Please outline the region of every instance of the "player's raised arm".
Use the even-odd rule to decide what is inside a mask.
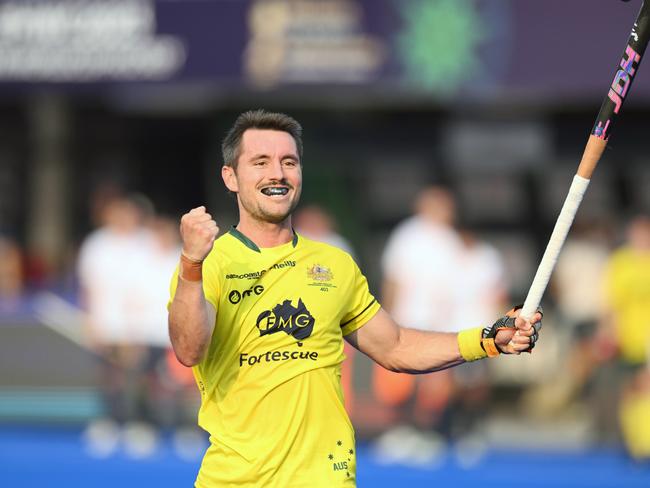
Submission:
[[[385,368],[395,372],[414,373],[426,373],[445,369],[462,363],[500,354],[517,354],[532,349],[537,338],[537,334],[541,325],[541,313],[536,313],[530,322],[518,317],[519,310],[512,310],[490,327],[470,329],[455,333],[423,331],[399,326],[385,310],[381,309],[364,326],[346,336],[347,341]]]
[[[202,264],[212,248],[219,230],[217,224],[202,206],[193,209],[181,218],[180,231],[183,244],[177,287],[169,309],[169,333],[174,352],[181,363],[187,366],[192,366],[199,363],[207,350],[213,331],[216,314],[214,306],[206,300],[203,289]]]

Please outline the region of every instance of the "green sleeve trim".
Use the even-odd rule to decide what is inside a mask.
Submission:
[[[360,328],[364,325],[378,312],[381,307],[379,303],[374,298],[373,301],[359,314],[351,320],[346,321],[344,326],[343,324],[341,327],[343,337],[351,333]]]
[[[346,325],[355,320],[368,310],[376,301],[376,299],[373,299],[361,312],[351,319],[341,324],[341,328],[345,327]]]

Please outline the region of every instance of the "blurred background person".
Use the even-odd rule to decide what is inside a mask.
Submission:
[[[459,267],[464,249],[463,243],[453,226],[456,218],[456,205],[452,192],[441,186],[430,186],[419,192],[414,202],[414,215],[401,222],[390,234],[381,259],[383,275],[382,304],[398,322],[420,330],[453,331],[457,325],[454,311],[458,309],[459,288],[462,283]],[[449,370],[418,376],[403,375],[373,366],[373,389],[376,400],[392,411],[393,428],[381,435],[376,445],[381,456],[398,461],[429,462],[440,450],[440,432],[449,435],[448,413],[453,392],[453,381]],[[421,432],[428,432],[427,436],[422,437]]]
[[[617,351],[617,367],[618,387],[618,417],[624,442],[629,454],[637,460],[650,461],[650,373],[648,366],[650,351],[650,216],[643,214],[634,216],[627,227],[625,243],[613,252],[608,261],[604,282],[606,301],[604,324]]]
[[[89,450],[98,457],[112,454],[123,438],[127,450],[135,456],[145,456],[153,452],[156,442],[155,433],[144,421],[142,405],[142,371],[147,361],[147,349],[143,344],[143,338],[151,339],[151,333],[143,334],[142,330],[144,317],[140,303],[142,292],[140,281],[155,250],[152,232],[145,225],[146,214],[140,200],[130,196],[117,195],[107,199],[101,211],[102,225],[86,237],[81,246],[78,259],[81,305],[87,316],[87,340],[99,358],[100,374],[97,384],[102,396],[105,417],[90,424],[85,434]]]
[[[486,324],[503,309],[508,300],[508,283],[502,258],[498,250],[482,240],[468,227],[456,228],[456,205],[452,191],[440,186],[431,186],[420,193],[416,200],[415,215],[397,226],[389,238],[383,258],[385,300],[401,317],[429,330],[456,332],[466,327]],[[373,384],[378,399],[396,411],[396,422],[410,424],[384,434],[377,445],[390,456],[396,456],[398,460],[409,457],[428,462],[439,453],[444,441],[461,440],[457,454],[463,457],[465,447],[484,448],[476,418],[485,414],[485,406],[489,401],[488,362],[473,367],[463,366],[414,379],[375,368]],[[411,439],[395,450],[395,435]],[[412,431],[416,426],[421,432]]]

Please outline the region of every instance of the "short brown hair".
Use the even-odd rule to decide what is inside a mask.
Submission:
[[[286,114],[280,113],[267,112],[261,109],[244,112],[239,116],[227,134],[222,143],[222,152],[224,165],[236,168],[238,159],[241,152],[241,142],[244,132],[249,129],[275,130],[289,133],[294,138],[300,159],[302,160],[303,149],[302,140],[302,127],[296,120]]]

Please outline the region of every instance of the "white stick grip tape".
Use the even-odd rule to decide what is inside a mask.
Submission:
[[[575,175],[567,196],[548,243],[528,293],[521,312],[521,316],[528,319],[532,317],[540,303],[561,250],[590,180],[577,175]]]

